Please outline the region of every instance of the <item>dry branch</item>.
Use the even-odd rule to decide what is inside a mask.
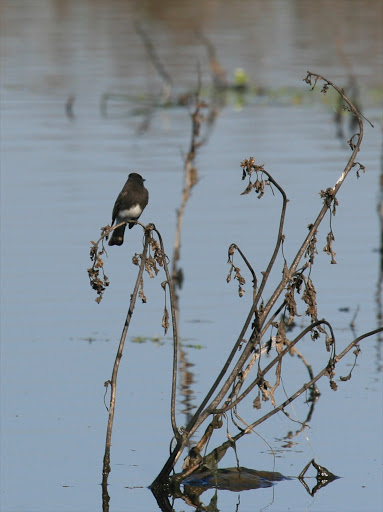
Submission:
[[[283,229],[288,199],[284,191],[268,172],[252,158],[242,161],[243,179],[250,178],[244,194],[248,194],[254,190],[260,199],[268,186],[278,190],[282,198],[280,221],[274,249],[268,265],[257,291],[257,277],[247,257],[233,243],[229,249],[229,262],[231,269],[228,279],[233,271],[240,286],[245,282],[239,268],[233,264],[233,253],[237,250],[252,275],[254,295],[252,304],[239,335],[224,365],[215,381],[198,408],[184,429],[164,466],[152,485],[156,485],[166,480],[192,435],[211,415],[213,419],[199,443],[197,453],[213,433],[215,421],[232,409],[237,416],[237,405],[257,386],[265,396],[272,399],[274,406],[272,410],[255,421],[246,422],[247,426],[236,435],[211,452],[210,457],[216,458],[223,456],[229,446],[233,446],[244,435],[288,405],[325,375],[329,377],[331,388],[336,389],[334,369],[337,363],[355,344],[356,339],[337,357],[335,350],[335,337],[330,324],[325,320],[318,320],[315,287],[310,276],[303,275],[306,271],[310,272],[316,251],[316,238],[318,227],[329,210],[333,216],[338,204],[336,196],[351,169],[357,165],[364,171],[364,167],[355,160],[363,138],[363,127],[362,116],[342,90],[329,80],[317,74],[309,72],[304,80],[314,88],[317,82],[324,81],[322,90],[325,94],[330,87],[335,89],[356,119],[360,130],[349,141],[352,154],[334,186],[322,191],[323,205],[315,221],[311,224],[307,235],[290,264],[285,263],[281,281],[264,304],[261,299],[266,284],[274,267],[277,256],[283,247],[284,237]],[[280,382],[282,358],[293,351],[296,344],[309,332],[314,340],[324,333],[326,350],[331,352],[327,363],[323,369],[278,406],[275,402],[274,393]],[[312,323],[292,341],[288,341],[284,331],[285,322],[276,322],[277,316],[284,308],[289,315],[288,324],[292,323],[298,313],[294,295],[299,292],[304,287],[302,298],[306,304],[306,313],[311,317]],[[276,348],[278,353],[264,369],[260,368],[261,341],[272,325],[278,328]],[[191,469],[200,468],[209,457],[192,457],[184,469],[189,473]],[[240,392],[256,361],[258,361],[257,377]],[[274,385],[269,384],[264,378],[275,365],[277,368]],[[334,263],[333,237],[327,240],[328,251]],[[277,302],[285,292],[283,303],[278,306]],[[245,335],[251,325],[251,330],[246,340]],[[366,335],[371,335],[383,330],[379,329]],[[302,257],[306,260],[302,265]],[[231,366],[230,373],[226,375]]]
[[[110,463],[110,453],[112,434],[117,388],[117,380],[119,365],[123,354],[123,350],[132,315],[135,305],[145,266],[150,235],[150,231],[145,231],[145,240],[143,250],[141,256],[141,263],[133,293],[131,297],[130,303],[120,340],[113,368],[111,380],[106,383],[106,385],[110,384],[110,394],[109,413],[106,437],[105,449],[103,463],[102,479],[103,497],[103,502],[107,497],[107,488],[108,476],[111,470]]]

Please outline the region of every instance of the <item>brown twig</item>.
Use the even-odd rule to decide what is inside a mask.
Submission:
[[[108,383],[111,389],[110,394],[110,399],[109,412],[106,436],[105,451],[103,461],[102,481],[103,495],[107,492],[107,488],[108,476],[111,470],[110,463],[110,453],[112,434],[116,398],[117,384],[117,378],[119,366],[123,353],[123,349],[136,301],[142,277],[145,267],[150,236],[150,232],[146,231],[145,234],[145,240],[143,250],[141,256],[141,262],[133,293],[132,293],[129,307],[122,333],[113,368],[111,380]]]
[[[166,283],[168,287],[170,299],[172,322],[173,344],[173,365],[172,380],[171,403],[171,422],[174,435],[177,441],[181,436],[177,427],[175,415],[176,413],[176,401],[177,379],[178,356],[179,338],[177,316],[177,301],[176,299],[173,281],[171,277],[167,262],[167,257],[165,253],[162,237],[159,231],[152,225],[154,230],[157,234],[163,256],[163,265],[167,280]]]
[[[252,390],[255,386],[260,384],[260,383],[264,377],[270,370],[276,364],[288,353],[291,352],[292,349],[301,339],[318,326],[323,324],[327,325],[330,330],[333,337],[335,339],[332,329],[331,324],[326,321],[327,320],[322,319],[315,322],[311,324],[307,327],[292,341],[262,370],[259,371],[257,376],[252,383],[248,386],[246,390],[233,401],[224,408],[220,410],[214,410],[210,412],[215,414],[225,412],[235,406],[243,400]]]
[[[330,377],[330,383],[333,383],[332,379],[334,366],[338,362],[353,348],[364,339],[379,333],[383,331],[383,327],[381,327],[365,334],[355,339],[337,356],[335,355],[323,369],[314,377],[310,381],[306,383],[292,395],[277,407],[273,409],[266,414],[249,425],[230,440],[225,442],[217,448],[215,448],[215,451],[220,451],[225,450],[232,445],[232,441],[236,442],[245,435],[249,434],[256,427],[277,413],[281,411],[297,398],[314,385],[321,378],[326,375]],[[277,356],[262,372],[264,376],[275,363],[288,352],[288,347],[285,351]],[[242,400],[245,396],[244,394],[229,406],[232,407]],[[332,385],[331,387],[336,391],[336,386]],[[255,385],[259,379],[257,378],[253,384]],[[215,414],[220,411],[211,411]],[[305,334],[307,334],[308,327],[305,331]],[[205,457],[208,457],[212,454],[209,454]]]
[[[324,332],[322,324],[329,328],[331,335],[326,335],[326,348],[333,353],[325,369],[277,408],[245,429],[244,434],[280,410],[311,386],[326,373],[330,376],[331,384],[335,385],[332,381],[335,349],[333,332],[330,324],[324,320],[317,320],[315,289],[310,278],[303,280],[302,273],[313,264],[312,252],[317,229],[328,209],[336,207],[336,195],[349,172],[356,164],[355,160],[363,137],[363,124],[361,115],[342,90],[330,81],[317,74],[309,72],[304,80],[311,85],[315,81],[314,86],[320,79],[325,82],[323,93],[331,86],[337,91],[357,119],[360,132],[350,139],[349,144],[352,150],[352,154],[334,187],[322,192],[323,206],[314,223],[309,226],[309,232],[289,267],[285,264],[282,279],[265,305],[258,309],[259,301],[284,239],[283,229],[287,203],[285,192],[262,166],[255,165],[254,159],[245,160],[242,164],[245,176],[256,172],[257,180],[254,184],[250,181],[245,193],[254,188],[261,198],[264,192],[264,185],[273,184],[282,195],[283,201],[277,238],[273,253],[245,322],[224,366],[199,407],[185,428],[183,435],[177,442],[168,460],[155,481],[158,482],[165,477],[174,466],[187,442],[196,430],[209,416],[226,412],[236,406],[256,385],[260,385],[262,380],[268,371],[283,358],[304,335],[311,331],[313,337],[319,336],[317,330]],[[237,378],[240,389],[244,365],[265,333],[265,328],[271,325],[269,316],[273,307],[289,282],[294,283],[298,291],[305,282],[305,298],[313,323],[283,349],[264,370],[259,369],[257,377],[242,393],[233,400],[226,401],[223,407],[218,407]],[[242,349],[234,367],[214,398],[212,397],[241,346]],[[252,332],[247,342],[243,339],[253,317]],[[305,255],[310,259],[297,274],[298,265]],[[257,179],[261,172],[267,176],[267,181]],[[230,442],[236,441],[243,433],[235,437]]]

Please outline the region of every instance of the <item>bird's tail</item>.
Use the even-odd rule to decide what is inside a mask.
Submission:
[[[119,246],[123,244],[124,238],[124,234],[126,226],[127,225],[124,225],[117,228],[113,231],[110,239],[108,243],[109,246],[117,245]]]

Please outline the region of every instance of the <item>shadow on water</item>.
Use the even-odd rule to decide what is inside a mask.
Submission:
[[[151,490],[160,508],[164,512],[175,511],[174,506],[177,499],[184,501],[188,505],[201,510],[210,510],[214,507],[218,507],[219,501],[219,491],[223,490],[238,493],[245,491],[261,489],[271,487],[276,483],[286,480],[292,480],[292,477],[287,477],[277,472],[261,471],[241,467],[220,469],[214,472],[207,470],[197,472],[182,480],[182,475],[174,475],[167,484],[154,486]],[[297,478],[310,496],[314,496],[318,491],[339,478],[322,466],[311,460],[305,467]],[[311,490],[305,479],[307,471],[311,467],[316,470],[316,475],[307,478],[315,478],[315,483]],[[211,489],[216,490],[209,503],[205,503],[200,499],[204,492]]]

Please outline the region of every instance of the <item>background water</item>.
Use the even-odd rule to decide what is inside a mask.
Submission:
[[[226,284],[228,246],[235,241],[251,259],[258,274],[266,268],[273,246],[280,205],[279,196],[242,196],[240,161],[253,154],[285,189],[290,200],[286,222],[285,256],[291,258],[322,204],[317,192],[335,184],[350,153],[346,143],[336,137],[333,100],[324,101],[318,90],[310,94],[302,81],[308,68],[344,86],[353,74],[359,86],[363,113],[376,127],[365,124],[365,138],[358,159],[368,170],[359,180],[351,174],[339,195],[340,206],[333,222],[337,265],[330,265],[328,256],[319,251],[312,275],[318,291],[319,317],[326,317],[336,328],[338,352],[356,336],[348,327],[358,307],[355,326],[357,336],[379,326],[378,287],[380,231],[378,213],[382,111],[382,4],[378,1],[341,1],[149,2],[42,0],[2,1],[1,25],[1,333],[1,511],[80,511],[101,509],[101,474],[107,416],[103,401],[104,382],[109,379],[136,272],[130,257],[141,249],[141,230],[130,230],[124,247],[110,249],[105,268],[111,284],[99,306],[88,283],[89,243],[110,220],[114,200],[131,170],[143,173],[151,198],[141,220],[157,224],[170,255],[183,182],[182,159],[190,140],[190,112],[185,106],[154,111],[147,131],[138,133],[144,117],[134,111],[148,95],[161,92],[161,82],[133,25],[140,20],[174,82],[173,95],[195,89],[199,64],[205,89],[211,84],[207,53],[197,30],[210,39],[230,82],[237,68],[243,68],[260,94],[243,98],[231,93],[197,159],[200,179],[188,204],[183,226],[181,262],[186,279],[180,297],[182,338],[203,348],[187,350],[194,375],[194,403],[198,405],[238,334],[250,304],[250,285],[244,298],[238,299],[235,284]],[[286,449],[283,437],[300,426],[277,414],[258,431],[278,455],[275,461],[268,446],[259,436],[248,436],[237,446],[241,465],[296,476],[312,457],[342,478],[311,498],[296,480],[279,483],[274,488],[242,493],[219,492],[218,507],[222,510],[259,510],[270,504],[269,510],[378,511],[382,503],[382,343],[376,336],[365,341],[352,378],[333,393],[325,380],[318,382],[322,394],[309,427]],[[148,304],[137,304],[119,375],[109,492],[112,510],[156,510],[156,504],[147,488],[167,458],[171,433],[169,414],[172,341],[162,337],[163,292],[160,278],[144,281]],[[317,371],[325,362],[322,343],[306,341],[300,348]],[[104,93],[129,94],[131,102],[111,100],[106,118],[99,105]],[[285,393],[293,392],[303,377],[285,369]],[[323,248],[329,225],[326,221],[320,227],[318,249]],[[340,365],[336,377],[347,374],[353,361],[351,356]],[[72,95],[74,117],[66,115],[65,104]],[[296,405],[297,418],[304,418],[305,405]],[[224,465],[235,465],[235,456],[229,452]],[[179,424],[185,422],[179,402]],[[212,491],[202,495],[206,505]],[[163,344],[151,340],[160,335]],[[175,508],[186,509],[182,501]]]

